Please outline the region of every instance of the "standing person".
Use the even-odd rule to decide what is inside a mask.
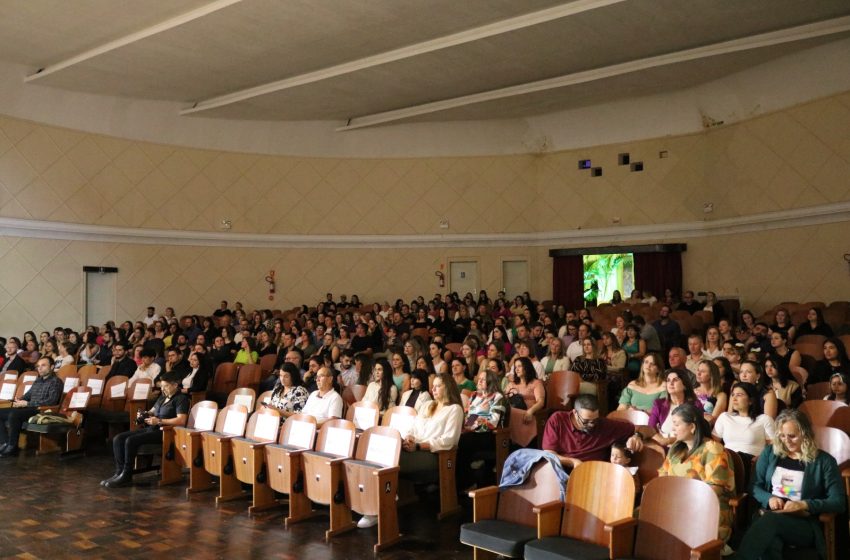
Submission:
[[[60,403],[63,393],[63,382],[55,374],[53,370],[53,359],[47,355],[38,360],[37,367],[38,376],[28,391],[19,399],[14,400],[10,408],[0,409],[0,457],[8,457],[18,455],[18,437],[25,422],[33,415],[38,413],[38,406],[54,406]]]
[[[160,386],[162,393],[155,403],[153,407],[144,414],[144,427],[121,433],[113,438],[113,452],[115,464],[115,474],[111,477],[102,481],[101,485],[110,488],[115,488],[127,485],[131,482],[134,462],[139,450],[142,445],[162,442],[163,434],[160,426],[185,426],[188,417],[190,405],[189,397],[179,391],[179,376],[172,373],[162,375]]]
[[[848,511],[842,478],[835,459],[827,453],[818,449],[815,441],[813,428],[808,418],[798,410],[788,409],[780,414],[776,421],[777,436],[771,446],[765,447],[756,464],[752,493],[754,498],[766,512],[755,520],[744,536],[735,558],[746,560],[779,560],[783,558],[783,549],[787,543],[799,547],[816,547],[821,558],[826,558],[826,545],[818,517],[822,513],[842,513]]]

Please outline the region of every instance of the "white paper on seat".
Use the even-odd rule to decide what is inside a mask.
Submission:
[[[11,400],[14,398],[16,389],[16,383],[4,383],[0,389],[0,400]]]
[[[250,394],[239,394],[234,397],[233,404],[244,405],[249,411],[252,409],[253,399]]]
[[[138,383],[134,386],[134,390],[132,400],[147,400],[149,394],[151,389],[152,385],[147,383],[143,384]]]
[[[23,378],[23,383],[31,383],[35,381],[37,377],[37,375],[29,374],[31,375],[25,375]]]
[[[91,392],[77,392],[72,395],[69,405],[69,408],[84,408],[87,406]]]
[[[194,428],[198,430],[209,431],[214,429],[216,417],[217,409],[205,407],[198,409],[195,417]]]
[[[236,412],[231,410],[227,412],[225,423],[223,429],[224,434],[236,436],[242,436],[245,430],[245,426],[247,419],[247,413],[243,412]]]
[[[121,398],[125,397],[127,385],[126,381],[112,386],[110,392],[110,397],[114,399]]]
[[[375,410],[369,408],[357,406],[358,407],[354,407],[354,423],[357,429],[365,430],[375,425],[376,425]]]
[[[63,394],[68,392],[79,384],[79,378],[75,377],[69,377],[65,379],[63,389]]]
[[[292,421],[286,444],[303,449],[312,449],[313,443],[313,423],[297,420]]]
[[[89,387],[92,389],[92,395],[96,396],[102,394],[103,383],[104,383],[102,379],[97,379],[93,378],[88,380],[87,385]]]
[[[279,417],[272,414],[260,414],[257,418],[254,434],[255,439],[271,441],[276,441],[278,429],[280,424]]]
[[[17,379],[17,375],[13,373],[7,373],[5,374],[4,375],[4,381],[8,381],[9,380],[14,381]]]
[[[369,437],[369,443],[365,458],[367,462],[377,463],[386,467],[393,466],[396,450],[399,440],[392,437],[373,433]]]
[[[349,430],[340,428],[330,427],[327,430],[327,434],[324,447],[323,452],[342,457],[348,457],[352,432]]]
[[[394,428],[399,431],[402,439],[406,438],[410,433],[412,429],[415,417],[410,415],[392,414],[390,421],[390,427]]]

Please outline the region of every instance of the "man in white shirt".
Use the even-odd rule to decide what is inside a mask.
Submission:
[[[147,309],[146,315],[142,320],[145,325],[149,327],[156,321],[160,318],[155,313],[155,307],[149,306]]]
[[[566,354],[569,359],[570,367],[576,358],[583,355],[583,351],[581,341],[591,336],[590,327],[585,323],[581,323],[578,328],[578,337],[567,347]]]
[[[686,359],[685,366],[689,371],[695,374],[700,361],[707,359],[707,357],[704,352],[702,339],[700,336],[691,334],[688,339],[688,346],[689,354]]]
[[[154,363],[156,352],[152,349],[146,348],[142,350],[140,355],[142,362],[138,367],[133,375],[128,381],[128,386],[138,380],[145,379],[155,380],[160,374],[161,368],[158,364]]]
[[[359,378],[359,374],[353,362],[353,353],[347,349],[341,353],[340,362],[337,366],[339,370],[339,374],[338,378],[341,386],[346,387],[352,386],[356,384]]]
[[[316,376],[317,390],[311,393],[306,403],[300,412],[314,417],[319,425],[332,418],[340,418],[342,414],[343,402],[341,396],[333,389],[333,375],[327,367],[321,367]]]

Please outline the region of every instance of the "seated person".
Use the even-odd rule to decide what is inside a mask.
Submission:
[[[381,358],[375,361],[373,368],[373,376],[372,380],[368,385],[362,400],[377,404],[382,414],[389,408],[396,405],[398,398],[398,390],[393,380],[392,371],[388,363],[385,359]]]
[[[823,400],[833,400],[845,403],[846,404],[850,404],[850,393],[848,393],[848,380],[846,375],[842,373],[833,373],[830,378],[830,391],[828,395],[824,396]]]
[[[839,338],[829,338],[823,344],[823,359],[816,362],[812,375],[806,381],[806,385],[810,384],[829,381],[831,377],[834,373],[843,373],[846,375],[850,374],[850,358],[848,358],[844,344]]]
[[[410,381],[410,389],[403,394],[399,402],[400,405],[413,407],[417,412],[417,414],[421,414],[424,408],[433,399],[428,391],[429,380],[427,371],[417,367],[411,374]]]
[[[486,459],[491,459],[495,457],[495,439],[493,431],[504,424],[506,408],[506,401],[499,388],[500,381],[496,373],[483,369],[478,375],[477,390],[470,403],[468,411],[463,428],[462,445],[459,446],[457,462],[459,466],[457,470],[458,487],[465,490],[472,482],[472,475],[474,471],[481,469]]]
[[[6,354],[0,368],[0,373],[4,373],[8,371],[14,371],[19,373],[22,373],[29,368],[19,354],[20,347],[16,338],[12,338],[5,343]]]
[[[638,467],[632,465],[634,454],[623,442],[615,442],[611,447],[611,452],[609,461],[610,463],[620,465],[628,469],[632,475],[635,483],[636,491],[640,492],[642,484],[638,474]]]
[[[717,537],[727,543],[731,535],[732,515],[729,503],[735,492],[735,475],[728,461],[728,456],[722,444],[711,439],[711,428],[704,416],[703,410],[692,403],[685,403],[675,408],[671,413],[672,421],[671,434],[675,441],[671,445],[666,458],[659,471],[659,476],[679,476],[703,481],[707,483],[718,496],[720,507],[719,532]],[[732,553],[727,544],[724,553]]]
[[[111,367],[106,378],[107,380],[115,376],[125,376],[129,378],[134,374],[137,368],[137,364],[127,352],[127,345],[123,342],[115,342],[111,349]]]
[[[153,382],[160,375],[161,367],[155,363],[156,353],[153,349],[147,348],[143,348],[140,353],[141,361],[133,375],[128,379],[128,386],[137,381],[143,379],[149,379]]]
[[[188,394],[206,391],[211,374],[209,364],[205,361],[201,360],[201,356],[197,353],[193,352],[190,356],[188,362],[189,371],[181,380],[181,393]]]
[[[134,430],[127,431],[117,435],[113,439],[113,453],[115,464],[115,474],[111,477],[102,481],[101,485],[110,488],[115,488],[127,485],[131,482],[135,459],[141,445],[161,443],[163,438],[161,426],[186,426],[190,406],[189,397],[179,392],[179,377],[172,373],[162,375],[160,383],[162,393],[150,410],[145,413],[144,427]]]
[[[266,406],[276,408],[281,412],[281,416],[285,418],[297,413],[301,412],[310,394],[303,385],[300,370],[293,364],[288,362],[283,364],[278,374],[279,378],[272,391],[272,393],[267,403],[262,403]]]
[[[666,384],[662,375],[663,369],[663,363],[660,355],[656,353],[649,353],[643,358],[637,379],[631,381],[621,394],[617,410],[637,409],[649,413],[655,401],[666,396]]]
[[[635,430],[635,426],[628,422],[600,418],[598,399],[592,395],[579,395],[574,401],[574,410],[566,412],[556,412],[547,421],[543,436],[542,449],[556,454],[563,466],[573,468],[585,461],[594,460],[604,461],[608,458],[611,445],[617,442],[624,442],[631,451],[640,451],[643,447],[643,436]]]
[[[233,363],[238,365],[255,364],[259,362],[259,356],[256,350],[256,344],[255,339],[248,337],[243,337],[240,344],[240,349],[236,354],[233,360]]]
[[[342,414],[343,402],[342,398],[333,386],[333,375],[327,367],[321,367],[318,371],[315,378],[317,389],[311,393],[301,412],[313,416],[319,425],[333,418],[340,418]]]
[[[653,440],[666,447],[675,442],[675,436],[672,432],[672,423],[673,419],[670,412],[681,404],[690,403],[702,410],[702,404],[696,396],[687,370],[677,369],[671,369],[666,372],[666,396],[656,400],[651,411],[648,426],[656,431]]]
[[[510,400],[512,406],[522,408],[526,411],[523,418],[523,423],[530,423],[535,421],[534,414],[545,406],[545,388],[543,382],[536,378],[537,373],[528,357],[519,357],[514,364],[513,375],[505,388],[505,394]]]
[[[756,463],[752,495],[766,513],[756,519],[744,535],[735,557],[746,560],[782,558],[785,544],[816,548],[821,559],[827,557],[823,530],[818,519],[820,513],[842,513],[848,509],[842,478],[835,459],[827,453],[818,449],[810,420],[798,410],[786,409],[776,419],[777,436],[771,446],[765,447]]]
[[[36,365],[38,376],[28,391],[19,399],[13,401],[11,407],[0,409],[0,457],[8,457],[18,455],[18,437],[23,426],[30,417],[38,413],[40,406],[54,406],[60,404],[63,394],[63,382],[55,374],[53,370],[54,363],[52,357],[46,356],[39,359]]]

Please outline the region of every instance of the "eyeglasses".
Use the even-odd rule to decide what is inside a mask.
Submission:
[[[582,417],[577,411],[575,415],[580,425],[584,428],[591,428],[595,426],[599,423],[599,418],[590,419],[586,419]]]

